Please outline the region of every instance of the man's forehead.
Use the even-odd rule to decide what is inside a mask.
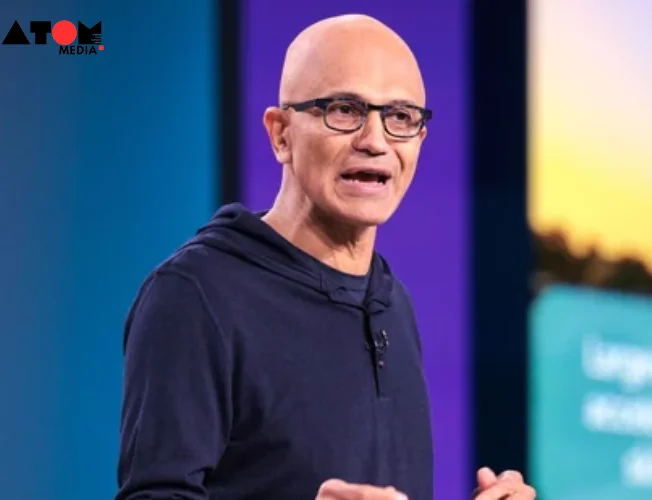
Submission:
[[[314,58],[303,66],[303,71],[299,72],[300,84],[292,86],[306,99],[321,97],[337,97],[348,96],[369,102],[407,101],[419,105],[424,105],[425,94],[420,73],[416,64],[410,64],[410,61],[367,59],[349,53],[334,61],[330,58],[326,60],[323,55]]]
[[[302,93],[308,98],[327,97],[346,97],[355,98],[366,102],[383,104],[393,102],[400,102],[409,103],[421,106],[425,105],[425,91],[419,74],[410,75],[405,71],[397,70],[397,67],[376,69],[362,66],[346,74],[339,72],[320,71],[314,67],[314,73],[309,78],[307,72],[303,74],[308,77]]]

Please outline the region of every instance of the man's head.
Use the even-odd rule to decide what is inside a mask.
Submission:
[[[309,27],[297,36],[287,51],[279,93],[280,106],[266,109],[264,120],[277,160],[284,165],[283,191],[293,192],[293,197],[319,214],[358,227],[375,226],[384,222],[394,213],[412,181],[425,131],[422,109],[425,105],[425,91],[418,65],[410,49],[397,34],[378,21],[362,15],[349,15],[324,20]]]

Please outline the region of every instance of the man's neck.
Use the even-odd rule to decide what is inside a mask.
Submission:
[[[330,221],[325,216],[321,215],[313,208],[301,210],[288,207],[276,202],[274,206],[262,219],[283,237],[294,245],[323,263],[344,273],[356,275],[364,275],[368,273],[372,259],[376,232],[375,228],[356,229]]]

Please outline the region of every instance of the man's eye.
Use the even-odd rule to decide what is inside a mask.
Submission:
[[[418,120],[414,113],[407,111],[403,109],[391,110],[387,115],[391,120],[399,122],[406,122],[410,123]]]

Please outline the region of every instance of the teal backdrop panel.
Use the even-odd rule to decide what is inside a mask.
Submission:
[[[0,236],[0,487],[3,498],[26,500],[107,500],[115,494],[122,370],[122,326],[128,307],[147,272],[206,221],[219,203],[216,166],[218,142],[216,69],[219,55],[216,13],[211,0],[187,2],[151,1],[86,2],[67,0],[54,2],[24,0],[0,5],[0,36],[2,40],[14,21],[21,23],[31,41],[30,21],[80,21],[90,26],[102,21],[103,50],[96,55],[61,55],[49,35],[45,45],[0,46]]]
[[[530,447],[531,481],[538,486],[541,500],[640,500],[652,498],[652,299],[599,290],[554,286],[543,292],[533,307],[531,315],[531,368]]]

